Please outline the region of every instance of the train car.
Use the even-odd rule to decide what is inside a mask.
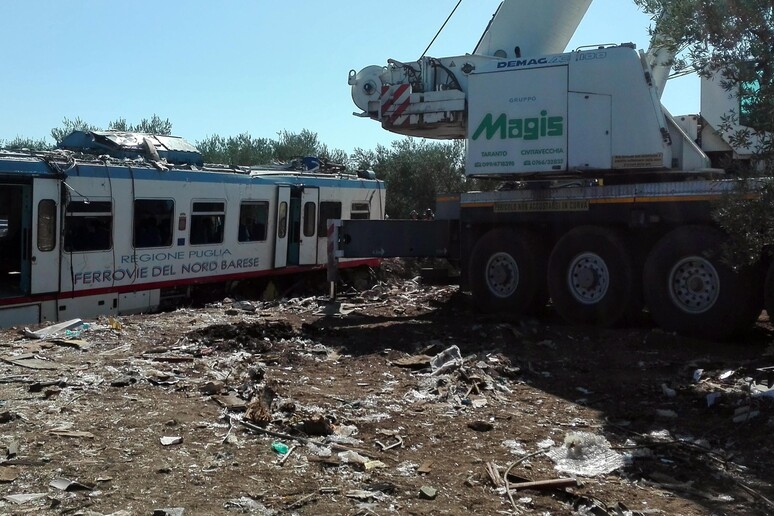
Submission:
[[[203,164],[198,150],[181,138],[130,133],[77,131],[65,138],[57,151],[41,153],[0,152],[0,327],[89,317],[149,312],[175,300],[189,297],[193,288],[225,286],[263,276],[294,274],[324,268],[327,260],[327,219],[384,219],[385,187],[372,173],[347,174],[340,168],[327,172],[316,159],[307,158],[286,166],[236,167]],[[339,267],[378,265],[378,260],[341,260]]]

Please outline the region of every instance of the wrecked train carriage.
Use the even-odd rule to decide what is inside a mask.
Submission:
[[[59,151],[43,153],[0,152],[0,327],[109,314],[125,314],[156,310],[165,303],[187,298],[195,287],[209,288],[263,276],[293,274],[323,268],[327,260],[327,219],[384,218],[385,189],[371,174],[348,175],[340,168],[323,167],[318,159],[308,158],[286,165],[248,168],[204,165],[197,150],[182,138],[111,132],[76,132],[65,138]],[[375,264],[375,260],[341,260],[341,268]]]

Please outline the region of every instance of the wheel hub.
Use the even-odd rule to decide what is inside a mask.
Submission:
[[[567,279],[570,292],[575,299],[581,303],[589,305],[597,303],[604,297],[608,290],[610,279],[609,271],[605,262],[600,256],[594,253],[582,253],[574,258],[569,265]]]
[[[581,288],[585,289],[589,289],[594,287],[598,282],[598,278],[596,273],[593,269],[587,268],[582,268],[577,274],[577,283]]]
[[[720,281],[717,271],[710,261],[698,256],[684,258],[674,266],[669,276],[669,291],[672,301],[681,309],[686,312],[696,314],[703,313],[713,307],[719,297],[720,289]]]
[[[502,298],[507,298],[514,294],[518,286],[519,280],[519,271],[517,263],[510,254],[501,252],[491,256],[486,267],[486,283],[489,290],[496,296]]]

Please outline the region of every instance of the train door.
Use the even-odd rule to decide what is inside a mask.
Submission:
[[[279,186],[277,194],[276,222],[275,233],[275,246],[274,267],[278,268],[287,266],[288,248],[288,227],[291,186]]]
[[[59,291],[59,245],[58,241],[59,229],[61,223],[58,216],[60,195],[58,181],[50,179],[34,179],[33,188],[32,214],[29,249],[30,257],[30,282],[32,294]]]
[[[317,205],[319,200],[319,189],[311,187],[285,186],[279,186],[278,191],[276,242],[275,251],[275,267],[283,267],[287,265],[307,265],[316,263],[317,251],[316,224]]]
[[[317,253],[316,224],[317,206],[319,199],[319,188],[301,186],[292,188],[289,207],[289,238],[287,256],[287,265],[308,265],[316,263]]]
[[[298,256],[298,263],[301,265],[315,264],[317,260],[317,206],[319,202],[319,188],[315,188],[305,187],[300,193],[300,201],[299,210],[300,214],[299,233]]]
[[[287,252],[287,265],[299,265],[301,222],[301,201],[300,194],[297,190],[291,192],[289,211],[289,225],[288,229],[289,237]]]
[[[0,298],[22,297],[29,294],[30,276],[30,248],[29,243],[32,214],[31,213],[31,186],[26,184],[0,183]]]

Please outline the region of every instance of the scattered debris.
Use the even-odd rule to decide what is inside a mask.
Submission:
[[[169,508],[155,509],[152,514],[152,516],[184,516],[184,508]]]
[[[15,468],[11,467],[0,466],[0,483],[10,483],[14,481],[18,476],[19,472]]]
[[[131,495],[170,504],[185,500],[189,511],[210,515],[226,511],[251,514],[417,514],[470,512],[505,513],[500,497],[507,494],[513,514],[628,514],[682,514],[693,500],[704,500],[728,514],[771,514],[772,482],[768,470],[773,451],[766,438],[774,424],[774,370],[753,345],[730,358],[726,345],[690,346],[675,345],[682,337],[650,330],[612,329],[597,333],[540,320],[511,321],[468,313],[457,287],[425,287],[411,280],[378,284],[368,291],[345,291],[333,318],[317,315],[320,298],[304,297],[266,302],[223,300],[200,310],[185,308],[162,314],[104,318],[33,340],[13,330],[1,333],[0,392],[0,482],[6,495],[36,504],[20,512],[54,511],[68,514],[125,516],[137,511],[154,512]],[[50,484],[53,495],[37,499],[12,494],[36,491]],[[631,491],[640,511],[632,510],[616,499]],[[600,477],[579,489],[564,489],[578,485],[573,477]],[[13,512],[14,500],[0,499],[0,512]],[[182,506],[153,513],[180,516]],[[569,430],[562,446],[555,445],[564,428]],[[161,450],[183,440],[187,446]],[[94,485],[62,477],[94,480]]]
[[[400,435],[396,435],[396,442],[389,445],[386,445],[379,441],[375,441],[377,445],[379,445],[383,452],[384,451],[389,450],[399,446],[402,447],[404,443],[402,438]]]
[[[416,473],[421,475],[423,474],[427,474],[431,472],[434,461],[425,461],[417,468]]]
[[[748,405],[737,408],[734,412],[733,421],[735,423],[743,423],[755,418],[760,415],[760,411],[753,409],[751,406]]]
[[[454,345],[439,353],[432,358],[430,363],[433,375],[441,375],[454,368],[462,365],[463,361],[459,347]]]
[[[407,357],[397,359],[390,362],[394,366],[418,370],[424,369],[429,367],[431,363],[432,357],[422,354],[418,355],[414,355]]]
[[[273,450],[277,453],[281,455],[286,455],[289,451],[289,446],[284,443],[278,441],[274,441],[271,446]]]
[[[578,476],[591,477],[607,474],[624,466],[623,456],[612,449],[608,441],[602,436],[585,432],[573,432],[566,436],[563,446],[551,448],[546,453],[555,463],[555,469],[560,472]]]
[[[223,407],[228,410],[235,410],[240,411],[246,409],[247,403],[246,401],[232,393],[221,396],[214,396],[213,398],[217,403]]]
[[[62,366],[50,360],[43,359],[38,355],[30,353],[14,356],[0,356],[0,360],[4,361],[13,365],[36,370],[56,370],[61,368]]]
[[[64,322],[51,325],[32,332],[29,328],[24,328],[23,333],[27,337],[35,339],[48,339],[56,336],[61,333],[78,328],[88,328],[89,326],[84,324],[81,319],[74,319]]]
[[[435,500],[438,494],[437,489],[430,486],[421,486],[419,493],[419,498],[427,500]]]
[[[661,386],[662,391],[664,395],[668,398],[673,398],[676,396],[676,392],[673,388],[668,387],[666,383],[662,383]]]
[[[28,494],[23,494],[7,495],[2,498],[6,500],[19,505],[25,504],[34,501],[42,499],[47,497],[47,493],[30,493]]]
[[[88,490],[92,490],[94,486],[90,485],[83,484],[83,483],[63,478],[54,478],[49,484],[49,486],[62,491]]]
[[[558,479],[552,479],[535,481],[531,481],[515,483],[509,483],[509,487],[514,491],[529,489],[541,490],[542,489],[559,489],[567,487],[575,487],[579,485],[578,480],[571,478],[560,478]]]
[[[272,419],[272,414],[271,407],[276,394],[274,390],[271,386],[266,385],[252,398],[246,406],[245,418],[255,424],[261,426],[266,426]]]
[[[90,432],[86,431],[75,431],[67,429],[52,429],[47,431],[47,433],[61,437],[76,438],[94,439],[94,434]]]
[[[658,409],[657,408],[656,413],[659,417],[664,418],[673,419],[678,417],[678,416],[677,412],[671,409]]]

